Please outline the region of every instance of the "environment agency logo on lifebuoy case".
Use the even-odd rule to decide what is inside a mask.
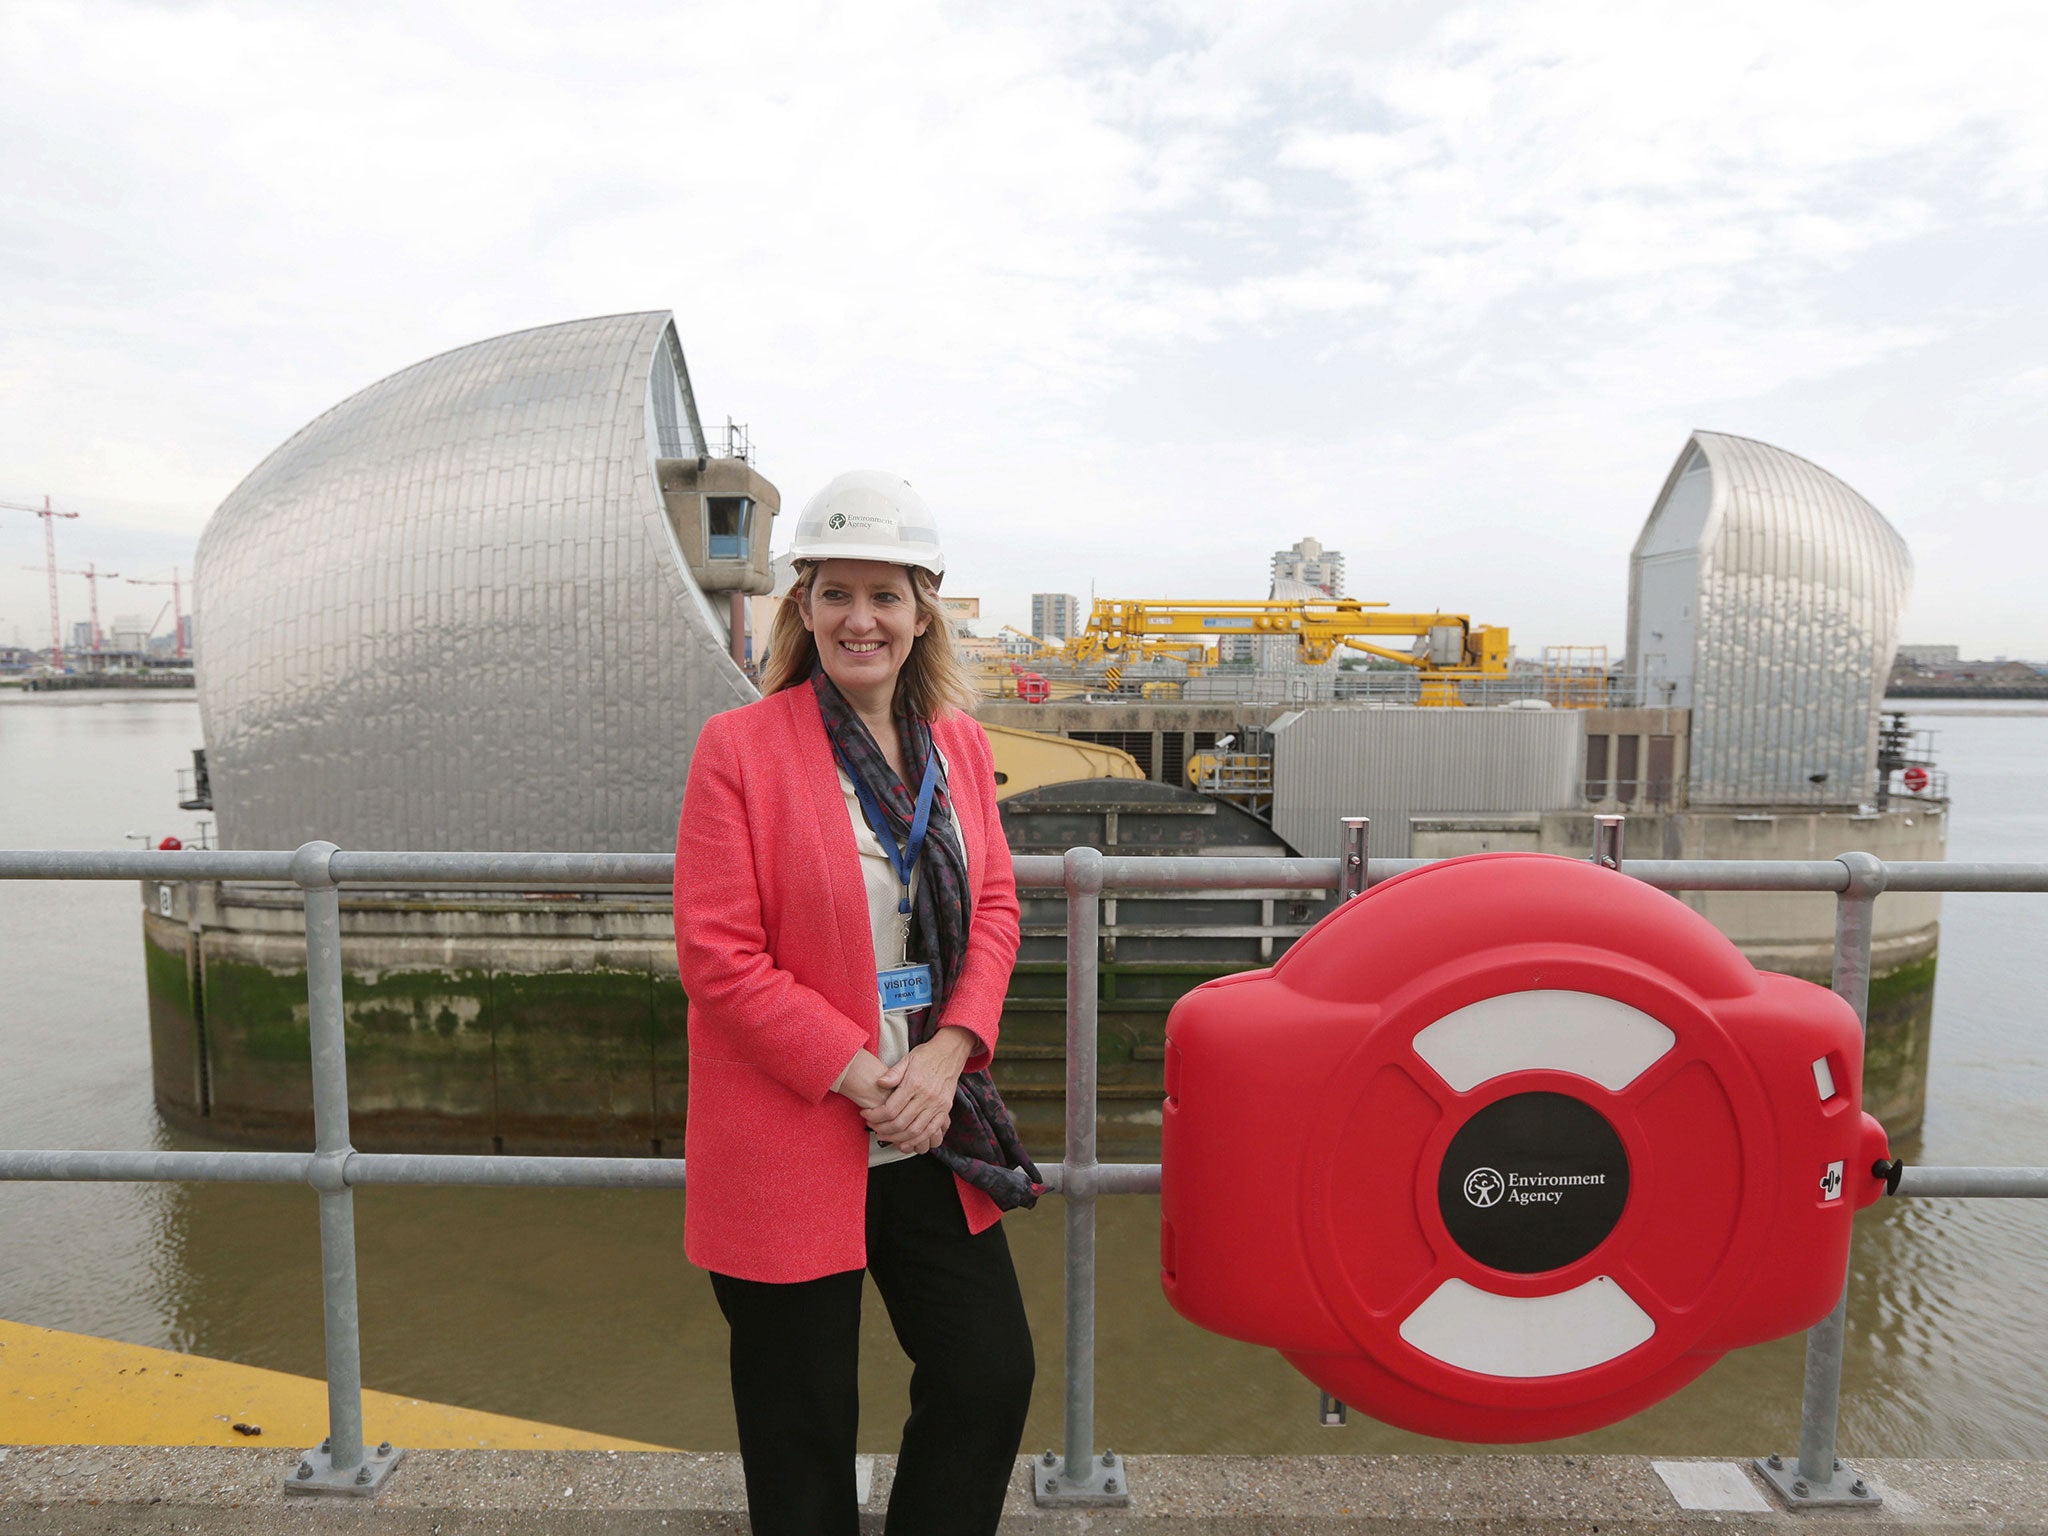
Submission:
[[[1630,1180],[1627,1154],[1610,1121],[1590,1103],[1565,1093],[1538,1091],[1512,1094],[1477,1111],[1447,1145],[1438,1178],[1439,1211],[1449,1236],[1472,1258],[1494,1269],[1526,1275],[1561,1268],[1589,1254],[1613,1232],[1626,1205]]]
[[[1489,1208],[1499,1203],[1505,1191],[1505,1181],[1497,1170],[1489,1167],[1481,1167],[1472,1170],[1464,1179],[1464,1196],[1470,1204],[1481,1209]]]

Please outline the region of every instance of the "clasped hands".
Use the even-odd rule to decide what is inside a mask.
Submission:
[[[973,1033],[957,1026],[942,1026],[933,1036],[892,1066],[884,1067],[879,1058],[863,1048],[852,1060],[838,1090],[854,1102],[879,1140],[911,1155],[926,1152],[940,1145],[947,1133],[957,1080],[977,1041]]]

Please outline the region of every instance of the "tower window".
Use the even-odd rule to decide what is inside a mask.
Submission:
[[[747,559],[749,554],[749,528],[752,505],[752,498],[740,496],[710,496],[705,498],[707,525],[707,556],[711,559]]]

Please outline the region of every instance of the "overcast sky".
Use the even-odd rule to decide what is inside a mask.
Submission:
[[[1918,565],[1905,639],[2047,658],[2048,426],[2048,6],[2025,4],[1300,3],[715,5],[61,4],[3,0],[0,37],[0,502],[57,501],[60,562],[168,575],[228,490],[302,423],[379,377],[446,348],[536,324],[623,310],[673,308],[706,418],[746,421],[790,508],[843,467],[896,468],[939,508],[956,591],[1019,623],[1034,589],[1118,596],[1262,597],[1270,552],[1307,534],[1345,552],[1352,595],[1508,624],[1523,655],[1553,643],[1623,643],[1628,547],[1691,428],[1755,436],[1815,460],[1872,500],[1904,534]],[[47,641],[40,523],[0,511],[0,640]],[[101,611],[155,614],[168,592],[119,584]],[[65,622],[85,616],[85,582],[64,579]]]

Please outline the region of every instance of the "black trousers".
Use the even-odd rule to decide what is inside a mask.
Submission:
[[[971,1236],[950,1173],[930,1157],[916,1157],[870,1170],[866,1214],[868,1264],[899,1340],[913,1363],[910,1416],[905,1424],[885,1530],[892,1536],[975,1536],[995,1532],[1021,1440],[1034,1376],[1033,1348],[1002,1224]],[[731,1379],[754,1536],[853,1536],[857,1529],[854,1470],[858,1413],[858,1339],[863,1271],[853,1270],[793,1284],[762,1283],[713,1273],[714,1292],[731,1328]]]

